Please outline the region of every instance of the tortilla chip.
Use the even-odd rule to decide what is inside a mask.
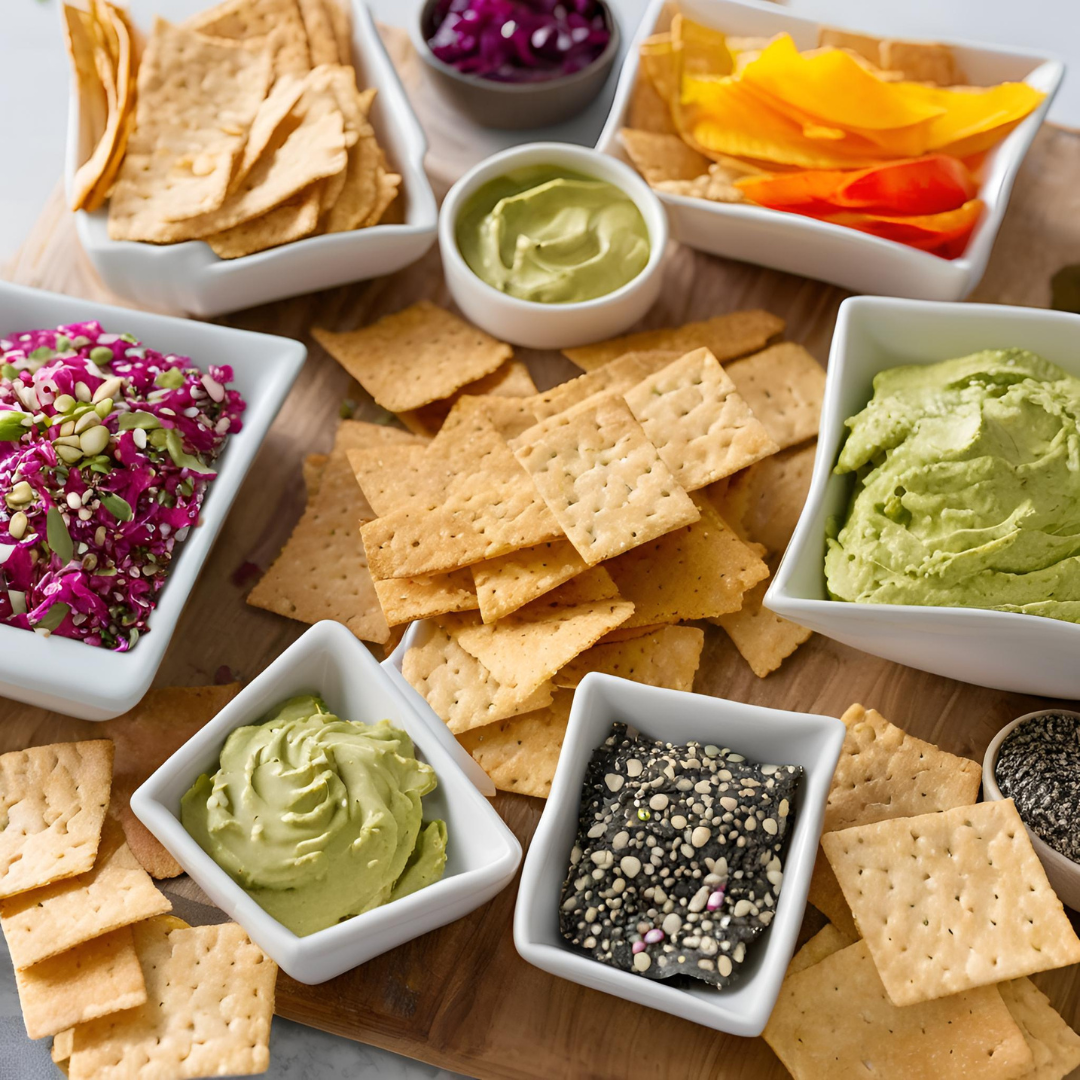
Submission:
[[[312,66],[317,66],[321,64],[335,64],[339,62],[339,54],[337,42],[329,14],[322,0],[299,0],[299,5],[308,41]]]
[[[704,632],[698,628],[682,626],[664,626],[642,636],[621,641],[596,644],[566,664],[552,678],[557,687],[576,688],[586,673],[596,671],[650,685],[691,692],[704,641]]]
[[[315,183],[266,213],[219,233],[208,236],[205,240],[220,259],[240,258],[312,235],[317,227],[321,204],[320,184]]]
[[[182,25],[210,37],[231,40],[253,48],[267,48],[273,56],[274,77],[305,74],[312,67],[307,37],[297,0],[226,0],[215,7],[194,15]]]
[[[656,133],[625,128],[620,131],[620,139],[632,163],[650,185],[669,180],[692,180],[708,172],[709,159],[691,147],[677,134]]]
[[[352,35],[351,16],[347,5],[339,0],[325,0],[326,9],[330,19],[338,49],[339,62],[344,65],[352,65]]]
[[[945,87],[957,85],[965,81],[950,47],[939,43],[906,41],[887,39],[880,42],[880,66],[889,71],[899,72],[905,80],[932,84]]]
[[[669,106],[656,90],[649,79],[639,74],[632,91],[628,115],[629,127],[636,130],[655,133],[677,135],[677,130]]]

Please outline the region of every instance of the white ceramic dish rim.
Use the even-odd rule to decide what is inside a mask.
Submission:
[[[589,673],[577,689],[552,788],[523,865],[514,922],[515,945],[525,960],[561,977],[723,1030],[745,1035],[759,1035],[774,1004],[799,931],[824,816],[825,799],[846,732],[841,720],[820,714],[796,713],[680,691],[635,684],[606,674]],[[664,717],[664,704],[674,696],[691,698],[702,715],[700,726],[708,732],[698,737],[727,746],[729,741],[716,730],[725,723],[724,711],[729,708],[760,720],[762,728],[780,716],[795,724],[809,720],[818,725],[817,739],[822,760],[813,777],[804,775],[798,797],[803,816],[797,816],[796,829],[789,840],[784,873],[784,887],[768,935],[754,945],[763,951],[754,972],[740,988],[756,988],[758,1006],[750,1014],[730,1008],[722,991],[701,995],[604,965],[561,941],[554,945],[530,938],[527,924],[540,892],[544,867],[554,861],[564,868],[566,852],[555,852],[555,811],[569,804],[579,807],[583,774],[593,750],[599,744],[589,726],[592,693],[618,684],[631,685],[643,701],[651,701],[653,716]],[[772,762],[787,761],[779,743]],[[811,781],[815,789],[812,806],[806,806]],[[632,715],[624,720],[633,729],[641,730]],[[557,917],[558,894],[549,900]],[[662,720],[650,722],[661,728]]]
[[[1033,66],[1025,80],[1045,92],[1044,101],[989,153],[983,171],[987,171],[1000,154],[1007,154],[1008,164],[991,189],[987,180],[977,194],[986,204],[963,255],[947,262],[959,276],[975,277],[985,265],[1004,216],[1018,169],[1047,113],[1066,71],[1062,61],[1051,55],[1008,46],[990,46],[954,38],[944,44],[985,54],[1000,54],[1031,61]],[[706,210],[721,218],[727,217],[804,231],[808,236],[840,236],[914,266],[940,269],[941,258],[910,246],[812,218],[750,205],[716,202],[665,192],[658,194],[664,204]],[[595,146],[599,151],[613,156],[611,148],[619,145],[618,137],[637,76],[640,44],[650,35],[669,0],[652,0],[632,41],[619,80],[609,116]],[[793,14],[773,4],[754,0],[723,0],[723,4],[741,8],[802,30],[827,25],[807,16]]]
[[[439,240],[442,257],[460,273],[468,276],[480,294],[508,310],[530,315],[542,314],[557,317],[556,312],[589,313],[616,303],[637,291],[660,270],[669,237],[669,228],[666,212],[656,194],[632,168],[619,160],[590,148],[567,143],[549,142],[530,142],[511,147],[484,159],[457,180],[446,196],[439,216]],[[619,187],[632,199],[642,214],[649,234],[650,252],[646,265],[635,277],[614,291],[586,301],[552,304],[521,299],[502,292],[484,281],[467,264],[458,247],[456,236],[456,225],[463,203],[482,183],[522,164],[532,163],[538,158],[577,169],[585,173],[600,160],[605,171],[614,165]]]
[[[206,344],[191,357],[202,368],[212,360],[215,342],[224,339],[250,344],[250,351],[266,365],[266,379],[251,378],[257,392],[246,391],[243,431],[227,440],[217,473],[200,512],[200,525],[184,543],[174,562],[148,622],[149,630],[130,651],[119,653],[55,635],[46,638],[22,629],[0,625],[0,652],[20,658],[14,668],[34,674],[33,686],[12,677],[16,685],[70,699],[73,689],[63,693],[73,673],[84,672],[93,677],[80,680],[79,699],[94,709],[116,715],[133,706],[149,686],[166,651],[193,586],[270,427],[306,359],[306,347],[291,339],[139,311],[1,282],[0,295],[55,307],[51,325],[96,319],[107,329],[132,330],[149,346],[167,352],[176,333],[205,339]],[[30,326],[0,327],[0,333],[25,330]],[[96,686],[122,687],[105,693]],[[47,674],[59,670],[60,676]]]
[[[88,252],[115,249],[152,262],[175,262],[179,268],[189,252],[198,251],[204,260],[198,271],[212,279],[227,278],[264,265],[286,264],[289,253],[298,248],[330,252],[335,250],[362,251],[370,235],[377,229],[379,236],[411,237],[435,232],[437,225],[437,204],[423,165],[428,143],[397,73],[387,55],[367,4],[358,0],[350,6],[354,17],[353,40],[368,34],[374,44],[369,57],[377,68],[371,81],[385,101],[385,114],[399,123],[407,153],[403,160],[393,162],[402,174],[412,209],[412,219],[403,224],[377,225],[367,229],[309,237],[237,259],[220,260],[202,239],[163,246],[139,241],[113,241],[107,235],[108,203],[95,212],[75,211],[76,225],[80,242]],[[68,197],[78,165],[80,136],[78,95],[72,78],[69,103],[65,158],[65,191]]]
[[[1043,632],[1072,636],[1080,650],[1080,624],[1021,613],[974,608],[891,604],[863,604],[797,595],[791,584],[796,567],[809,559],[812,536],[833,478],[832,470],[842,443],[843,416],[840,401],[845,375],[846,343],[849,321],[863,311],[871,312],[877,307],[909,312],[912,318],[929,311],[946,318],[955,315],[968,319],[978,318],[980,313],[997,318],[1015,315],[1022,319],[1060,320],[1071,324],[1080,335],[1080,316],[1058,311],[993,304],[955,303],[868,296],[847,298],[841,303],[833,336],[811,486],[794,535],[763,601],[766,607],[797,622],[801,614],[813,614],[820,619],[841,608],[845,621],[854,624],[865,623],[869,633],[878,627],[883,614],[898,622],[917,616],[933,618],[943,634],[966,633],[976,630],[1021,636],[1032,619],[1039,619]],[[824,582],[824,561],[818,570]],[[838,435],[833,440],[828,434],[835,429]],[[1074,374],[1080,377],[1080,361]]]
[[[1080,719],[1080,713],[1073,710],[1058,708],[1048,708],[1030,712],[1019,717],[1000,729],[988,746],[983,758],[982,775],[984,801],[999,801],[1005,799],[996,780],[996,764],[1001,746],[1010,733],[1024,723],[1046,715],[1065,715]],[[1028,823],[1023,823],[1040,861],[1049,862],[1060,872],[1074,878],[1080,883],[1080,864],[1054,849],[1041,838]]]
[[[131,809],[143,824],[164,844],[194,881],[230,897],[229,912],[286,970],[309,954],[330,952],[359,935],[378,935],[380,928],[408,923],[448,893],[460,893],[479,877],[478,887],[514,873],[521,859],[521,846],[514,835],[435,736],[431,726],[362,643],[340,624],[324,621],[313,625],[245,687],[211,720],[159,767],[131,796]],[[266,707],[252,707],[281,671],[301,661],[309,654],[325,649],[324,640],[336,638],[335,647],[352,651],[366,678],[378,679],[415,728],[424,730],[423,738],[412,737],[421,759],[432,763],[442,784],[451,772],[457,776],[457,797],[468,800],[467,813],[485,816],[505,848],[485,865],[447,876],[419,891],[301,938],[261,908],[189,835],[174,812],[162,801],[163,791],[182,775],[188,788],[203,771],[196,766],[212,746],[216,755],[234,729],[266,719]],[[470,839],[455,832],[449,842],[468,845]]]

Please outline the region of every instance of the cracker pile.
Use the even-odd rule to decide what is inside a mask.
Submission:
[[[25,1026],[30,1039],[54,1036],[53,1059],[75,1080],[127,1080],[152,1074],[160,1080],[259,1073],[269,1066],[268,1044],[277,968],[236,924],[193,928],[168,914],[172,906],[131,852],[119,821],[108,815],[114,747],[110,739],[38,746],[0,756],[0,922],[12,960]]]
[[[73,207],[95,209],[109,195],[109,234],[112,239],[167,244],[202,238],[222,260],[240,257],[309,236],[363,228],[382,222],[397,194],[401,178],[391,170],[368,117],[376,91],[358,89],[351,58],[351,30],[337,0],[227,0],[177,26],[157,18],[138,68],[137,85],[107,109],[104,129],[79,173],[92,187],[77,179]],[[69,44],[79,82],[84,122],[92,129],[84,141],[94,143],[97,89],[88,74],[88,28],[107,14],[120,29],[127,27],[121,14],[102,0],[93,0],[92,14],[66,8]],[[132,72],[131,51],[120,49],[114,66],[118,80],[125,61]],[[107,68],[97,49],[97,70],[101,75]],[[100,165],[107,144],[109,165]]]
[[[874,712],[856,704],[844,717],[848,733],[829,797],[822,847],[809,899],[833,920],[793,958],[765,1037],[796,1080],[821,1076],[919,1079],[970,1075],[990,1079],[1060,1080],[1080,1064],[1080,1041],[1027,976],[1080,961],[1080,942],[1051,888],[1011,800],[977,803],[979,766],[909,736]]]
[[[433,304],[422,302],[354,332],[315,331],[316,340],[390,413],[411,430],[345,421],[325,462],[311,459],[308,507],[284,550],[249,596],[250,603],[308,622],[332,617],[366,640],[392,645],[396,628],[424,619],[403,672],[502,789],[547,796],[575,686],[592,669],[677,689],[691,690],[705,638],[691,620],[720,621],[759,676],[770,673],[810,634],[761,610],[768,575],[787,543],[806,492],[825,374],[809,353],[792,343],[770,344],[783,328],[782,320],[763,311],[738,312],[673,329],[650,331],[565,352],[586,374],[539,392],[509,347]]]

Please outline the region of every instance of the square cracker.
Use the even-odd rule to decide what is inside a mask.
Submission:
[[[369,511],[344,451],[332,452],[321,476],[318,492],[309,502],[281,553],[248,595],[247,603],[310,624],[326,618],[342,623],[360,639],[384,644],[391,634],[375,591],[358,530],[359,519]]]
[[[1050,884],[1012,801],[1001,800],[912,817],[893,819],[824,834],[822,844],[892,1002],[902,1007],[1080,961],[1080,942]]]
[[[425,436],[434,436],[442,426],[454,405],[463,396],[523,398],[536,394],[536,387],[526,365],[520,361],[511,360],[506,362],[490,374],[474,382],[466,384],[447,398],[432,402],[418,409],[400,414],[399,418],[409,430]]]
[[[696,627],[682,626],[663,626],[644,635],[619,642],[606,642],[594,645],[562,667],[553,678],[557,687],[575,688],[587,672],[601,672],[649,685],[687,691],[692,689],[704,642],[704,632]]]
[[[108,739],[46,745],[0,755],[0,897],[7,897],[87,872],[93,867],[109,802],[114,748]]]
[[[571,542],[588,565],[593,565],[698,519],[700,511],[674,478],[622,397],[601,395],[594,403],[545,420],[523,435],[515,452]]]
[[[859,942],[829,955],[812,965],[785,978],[776,1006],[762,1035],[796,1080],[864,1080],[868,1075],[890,1080],[939,1080],[943,1077],[977,1077],[981,1080],[1014,1080],[1029,1072],[1034,1060],[1021,1032],[994,986],[985,987],[902,1009],[890,1003],[865,942]]]
[[[137,860],[152,877],[160,879],[174,878],[184,872],[180,865],[130,810],[130,796],[159,766],[217,714],[240,690],[238,682],[222,685],[151,689],[135,707],[120,716],[101,723],[100,730],[116,745],[115,767],[109,813],[121,823],[128,846]]]
[[[559,539],[472,565],[471,569],[482,620],[489,624],[520,608],[586,570],[586,563],[568,540]]]
[[[632,603],[617,599],[596,600],[565,607],[547,603],[547,598],[543,598],[492,624],[484,624],[478,615],[466,614],[447,619],[444,624],[452,626],[458,644],[482,663],[503,686],[529,689],[548,681],[568,662],[594,644],[606,633],[625,622],[633,611]]]
[[[624,599],[632,600],[636,608],[625,626],[644,626],[711,617],[739,609],[748,590],[768,576],[768,568],[754,550],[739,539],[731,528],[716,514],[708,500],[697,492],[692,498],[701,515],[698,521],[640,546],[610,561],[606,566]]]
[[[981,768],[978,763],[949,753],[928,742],[915,738],[891,723],[874,710],[855,704],[848,709],[842,718],[847,730],[827,801],[823,831],[829,832],[897,817],[907,817],[973,804],[976,800],[981,780]]]
[[[93,939],[27,969],[14,972],[27,1035],[32,1039],[58,1034],[71,1027],[111,1013],[134,1008],[146,1001],[146,987],[133,942],[131,927],[127,926]]]
[[[468,568],[448,573],[417,578],[393,578],[374,581],[375,590],[388,624],[392,626],[448,613],[477,610],[478,602],[471,572]]]
[[[714,356],[706,349],[698,349],[667,365],[626,392],[625,401],[679,484],[689,492],[732,474],[779,450],[763,425],[752,412]]]
[[[516,717],[471,730],[458,736],[459,740],[489,776],[498,789],[543,798],[548,797],[565,734],[574,693],[570,690],[557,689],[549,706]]]
[[[94,867],[87,873],[0,901],[0,922],[15,968],[24,969],[108,932],[152,916],[169,912],[172,904],[158,889],[127,846],[121,825],[112,818],[106,818]]]
[[[374,447],[384,447],[388,444],[401,444],[419,446],[427,445],[429,440],[399,428],[382,424],[349,419],[340,421],[335,433],[333,449],[342,451],[359,450]]]
[[[748,405],[782,450],[817,435],[826,377],[825,371],[801,345],[784,342],[724,366],[725,370]]]
[[[1080,1065],[1080,1035],[1073,1031],[1055,1010],[1048,999],[1029,978],[1025,978],[999,983],[998,989],[1006,1006],[1023,1033],[1034,1056],[1035,1068],[1023,1080],[1061,1080]]]
[[[441,625],[441,620],[428,620],[422,624],[414,644],[405,654],[402,670],[405,679],[421,694],[436,713],[455,734],[526,712],[545,707],[551,703],[553,687],[548,682],[530,688],[520,683],[517,687],[503,686],[482,663],[462,648],[449,629]]]
[[[812,631],[771,612],[762,604],[770,582],[766,579],[756,585],[744,595],[742,605],[738,610],[715,617],[712,621],[723,628],[757,677],[764,678],[779,668],[784,660],[791,655],[812,636]]]
[[[860,937],[848,904],[829,862],[819,844],[808,892],[808,902],[829,919],[830,923],[853,941]]]
[[[340,333],[317,328],[312,331],[317,341],[368,391],[379,405],[391,412],[403,413],[451,396],[456,390],[495,371],[513,354],[510,346],[493,338],[431,302],[422,301],[358,330]]]
[[[274,1004],[277,967],[236,923],[172,929],[172,920],[156,919],[135,926],[136,947],[146,982],[146,1000],[143,1006],[79,1026],[75,1032],[69,1075],[72,1080],[133,1080],[144,1077],[188,1078],[253,1074],[265,1071],[269,1064],[268,1044]]]
[[[564,350],[564,355],[585,371],[591,371],[626,353],[636,351],[671,350],[681,355],[701,347],[709,348],[718,361],[722,362],[763,349],[770,339],[782,332],[785,324],[782,318],[761,310],[749,310],[730,313],[699,322],[691,322],[678,327],[643,331],[591,345]]]

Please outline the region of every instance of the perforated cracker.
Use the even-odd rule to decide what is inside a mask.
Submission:
[[[122,827],[116,820],[106,817],[95,864],[87,873],[0,901],[0,921],[14,967],[24,969],[115,929],[171,910],[171,903],[155,886],[126,844]]]
[[[658,350],[649,352],[631,352],[617,358],[592,371],[557,385],[541,393],[535,394],[528,404],[537,419],[544,419],[562,412],[600,392],[623,394],[649,375],[679,358],[679,353],[671,351]]]
[[[1080,961],[1080,943],[1033,850],[1025,828],[1011,800],[1001,800],[912,817],[889,820],[824,834],[822,844],[893,1004],[913,1004]]]
[[[488,725],[461,734],[458,739],[485,771],[498,789],[543,798],[548,797],[564,738],[573,696],[570,690],[556,690],[550,705],[517,717]]]
[[[471,573],[467,568],[445,574],[419,578],[394,578],[375,581],[375,590],[389,626],[395,626],[412,621],[449,613],[471,611],[478,607],[478,600]]]
[[[793,343],[784,342],[724,366],[739,392],[780,448],[784,449],[817,435],[825,383],[825,371],[803,347]]]
[[[531,398],[488,394],[479,396],[465,395],[456,401],[447,416],[438,435],[446,435],[459,426],[474,424],[479,416],[496,429],[504,439],[513,442],[518,436],[536,423],[537,419],[530,407]]]
[[[93,867],[109,800],[114,746],[108,739],[41,746],[0,755],[0,897],[7,897],[84,873]]]
[[[697,519],[701,513],[664,464],[623,398],[605,395],[589,407],[552,417],[524,434],[515,452],[571,542],[588,565],[593,565]]]
[[[412,431],[427,436],[434,436],[442,426],[454,405],[462,396],[485,397],[525,398],[536,394],[536,389],[526,364],[512,360],[503,364],[492,373],[462,387],[447,398],[399,415],[399,419]],[[529,415],[527,427],[536,421],[536,416]]]
[[[336,429],[333,449],[344,451],[397,443],[409,445],[426,445],[428,440],[399,428],[382,424],[353,420],[342,420]]]
[[[902,1009],[889,1002],[865,942],[857,942],[784,979],[777,1002],[763,1035],[795,1080],[865,1080],[869,1076],[902,1080],[939,1080],[947,1076],[968,1076],[986,1080],[1014,1080],[1030,1070],[1034,1060],[1021,1032],[994,987],[986,987]]]
[[[136,944],[146,983],[147,995],[145,1005],[79,1026],[75,1032],[69,1072],[70,1080],[126,1080],[145,1077],[187,1078],[252,1074],[265,1071],[269,1064],[268,1042],[274,1003],[277,967],[236,923],[172,929],[166,920],[156,919],[135,926]]]
[[[520,608],[584,571],[587,565],[569,541],[562,538],[472,565],[471,569],[481,616],[485,623],[490,623]]]
[[[779,668],[784,660],[791,655],[812,636],[812,631],[786,619],[765,608],[763,602],[770,582],[767,578],[756,585],[744,595],[742,605],[738,610],[715,617],[712,621],[723,628],[757,677],[764,678]]]
[[[624,399],[680,485],[691,492],[776,453],[778,447],[744,401],[714,356],[706,349],[699,348],[650,375],[626,392]]]
[[[915,738],[891,723],[874,710],[855,703],[842,716],[847,731],[827,801],[823,831],[828,832],[897,817],[907,817],[972,804],[976,800],[981,780],[981,769],[978,763],[949,753],[928,742]]]
[[[145,984],[132,940],[132,928],[125,927],[93,939],[27,969],[15,971],[15,979],[27,1034],[32,1039],[55,1035],[73,1026],[107,1014],[136,1007],[146,1000]]]
[[[368,508],[343,450],[331,454],[323,472],[317,494],[309,502],[280,555],[248,595],[247,603],[309,624],[327,618],[341,623],[362,640],[386,643],[390,632],[375,591],[357,524]]]
[[[699,322],[687,323],[680,327],[643,331],[591,345],[564,350],[564,355],[584,370],[590,371],[628,352],[661,350],[674,351],[681,355],[701,347],[708,348],[718,360],[722,362],[763,349],[770,339],[784,330],[784,319],[759,309],[729,313]]]
[[[701,515],[697,522],[649,542],[612,560],[606,565],[622,596],[635,604],[634,614],[624,625],[631,627],[711,617],[739,609],[748,590],[768,576],[768,568],[755,551],[738,538],[734,532],[714,511],[707,499],[698,493],[692,498]]]
[[[554,676],[555,685],[574,689],[586,674],[593,671],[605,673],[649,685],[687,691],[692,689],[704,642],[704,632],[698,628],[683,626],[665,626],[641,636],[623,641],[596,644],[567,663]]]
[[[371,394],[378,404],[392,412],[402,413],[448,397],[461,387],[493,372],[512,356],[511,348],[428,301],[422,301],[359,330],[337,333],[317,328],[312,332],[321,345]]]
[[[455,473],[452,464],[444,459],[433,461],[423,444],[392,443],[348,450],[348,459],[356,480],[372,510],[378,515],[385,515],[418,499],[422,500],[436,498],[446,490]]]
[[[1033,1054],[1035,1067],[1031,1073],[1025,1075],[1025,1080],[1061,1080],[1080,1066],[1080,1037],[1054,1009],[1049,1000],[1029,978],[1025,978],[999,983],[998,989],[1007,1008],[1019,1026]]]
[[[403,659],[403,675],[455,734],[550,705],[553,689],[550,682],[530,688],[519,683],[518,687],[505,687],[476,659],[464,650],[438,620],[430,620],[421,624],[416,640]]]

